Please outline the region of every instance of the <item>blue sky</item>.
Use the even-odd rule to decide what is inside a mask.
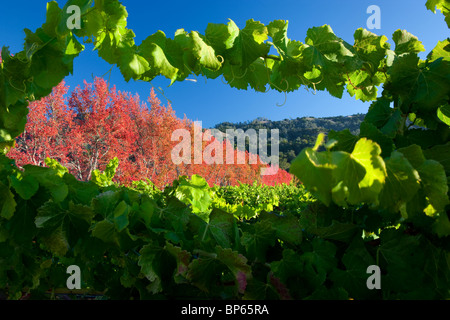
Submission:
[[[434,14],[425,8],[425,0],[342,0],[338,1],[326,0],[260,0],[256,1],[244,0],[219,2],[213,1],[150,1],[122,0],[129,14],[128,27],[135,32],[137,44],[158,30],[163,30],[167,37],[172,37],[177,29],[183,28],[187,31],[195,30],[203,34],[209,22],[216,23],[227,23],[230,18],[240,27],[244,27],[247,20],[252,18],[266,24],[273,20],[280,19],[289,21],[288,37],[304,42],[307,28],[329,24],[337,35],[353,45],[353,32],[360,27],[366,28],[366,22],[370,15],[366,12],[369,5],[378,5],[381,10],[381,29],[370,30],[378,35],[384,34],[390,39],[396,29],[405,29],[419,38],[427,49],[422,58],[440,41],[450,36],[450,32],[441,14]],[[212,80],[199,77],[196,82],[186,81],[176,83],[168,88],[169,81],[163,77],[158,77],[152,83],[155,88],[161,87],[165,95],[169,99],[178,117],[186,116],[192,120],[202,121],[205,129],[223,121],[238,122],[252,120],[258,117],[265,117],[272,120],[278,120],[308,116],[317,117],[366,113],[370,104],[357,101],[345,92],[343,99],[337,99],[324,92],[319,92],[315,95],[301,88],[295,92],[288,94],[285,102],[285,94],[276,92],[257,93],[252,90],[245,91],[231,88],[220,79]],[[3,4],[0,13],[0,46],[9,46],[12,53],[22,50],[25,28],[33,30],[41,26],[45,19],[46,1],[34,0],[32,1],[9,1]],[[83,80],[92,81],[93,77],[103,75],[112,68],[87,46],[85,51],[74,61],[74,75],[66,78],[66,83],[72,88],[82,84]],[[148,83],[131,81],[127,84],[115,66],[111,74],[111,82],[120,90],[139,94],[142,100],[146,101],[152,86]],[[159,93],[160,98],[165,105],[169,102]],[[58,0],[60,7],[64,6],[65,0]],[[280,107],[276,105],[285,103]]]

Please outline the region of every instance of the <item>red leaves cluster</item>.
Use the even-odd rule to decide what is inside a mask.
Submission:
[[[139,96],[117,91],[114,87],[110,89],[102,78],[95,80],[93,84],[85,83],[83,88],[78,87],[66,98],[68,87],[63,83],[56,87],[49,96],[30,104],[27,124],[24,133],[17,138],[16,145],[8,154],[20,166],[27,164],[44,166],[47,156],[57,160],[68,169],[79,180],[88,181],[94,169],[104,170],[111,158],[118,157],[119,165],[115,178],[117,182],[128,185],[133,181],[151,179],[160,189],[182,175],[198,174],[204,177],[210,185],[235,185],[241,182],[250,184],[256,181],[266,184],[289,183],[292,177],[286,172],[280,169],[276,174],[260,177],[260,168],[265,164],[249,164],[249,153],[245,152],[246,160],[245,164],[200,164],[185,164],[175,165],[171,158],[171,151],[179,142],[171,140],[172,132],[177,129],[186,129],[193,134],[193,123],[187,119],[177,118],[171,106],[163,106],[152,90],[148,99],[149,107],[140,101]],[[225,155],[225,141],[223,145]]]
[[[261,183],[265,185],[272,186],[285,183],[288,184],[292,179],[292,175],[290,174],[286,171],[276,166],[271,167],[267,168],[268,172],[268,174],[263,175],[261,178]]]

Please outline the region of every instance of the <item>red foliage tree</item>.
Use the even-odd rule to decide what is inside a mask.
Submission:
[[[93,170],[98,169],[103,170],[111,159],[115,157],[119,158],[119,166],[115,178],[117,182],[127,185],[134,181],[148,178],[156,185],[161,188],[183,175],[189,176],[196,174],[203,175],[210,185],[235,185],[239,183],[253,183],[254,181],[266,184],[287,183],[291,182],[291,176],[285,171],[280,169],[272,175],[260,176],[260,169],[267,166],[257,158],[257,164],[249,164],[250,154],[244,151],[245,164],[236,164],[239,151],[234,151],[235,164],[207,164],[204,158],[201,164],[195,164],[191,153],[191,163],[175,165],[171,157],[171,152],[178,142],[170,140],[175,129],[186,129],[191,135],[192,148],[194,143],[194,123],[186,118],[182,119],[178,118],[171,106],[163,106],[152,89],[148,99],[149,107],[140,101],[139,96],[117,91],[115,87],[109,89],[105,81],[99,77],[91,84],[84,82],[84,88],[78,87],[65,99],[68,89],[63,82],[53,90],[52,94],[38,101],[30,103],[28,119],[24,133],[17,138],[16,145],[7,155],[15,160],[19,166],[30,164],[44,166],[46,157],[54,158],[67,168],[79,180],[86,181],[91,178]],[[214,142],[216,138],[212,137],[202,142],[203,151],[207,144]],[[225,156],[227,140],[219,143]]]
[[[261,179],[261,184],[272,186],[285,183],[288,184],[292,179],[292,175],[277,166],[270,166],[266,169],[268,170],[267,174],[263,175]]]
[[[73,111],[69,109],[65,103],[64,95],[67,93],[67,88],[62,84],[53,89],[52,95],[50,95],[37,102],[30,103],[29,108],[28,120],[24,131],[16,140],[16,145],[8,154],[9,157],[15,159],[18,165],[31,164],[39,166],[45,165],[45,158],[49,157],[56,159],[62,163],[68,164],[70,161],[70,150],[77,142],[75,138],[72,134],[73,122],[75,115]]]

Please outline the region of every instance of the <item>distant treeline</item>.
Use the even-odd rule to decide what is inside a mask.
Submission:
[[[260,129],[267,129],[269,138],[271,129],[279,129],[280,144],[279,148],[280,166],[283,169],[288,170],[290,166],[291,161],[300,153],[303,148],[313,146],[319,133],[323,133],[327,134],[330,130],[338,131],[348,129],[355,135],[359,134],[360,125],[366,114],[356,114],[349,116],[339,116],[319,118],[309,117],[305,117],[293,119],[286,119],[279,121],[272,121],[265,118],[258,118],[252,121],[241,122],[237,123],[225,122],[217,124],[214,128],[219,130],[225,133],[227,129],[241,129],[245,131],[249,129],[254,129],[257,131]],[[270,143],[267,148],[270,155]],[[245,150],[249,150],[247,144]]]

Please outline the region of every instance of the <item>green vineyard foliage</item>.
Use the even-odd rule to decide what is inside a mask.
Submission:
[[[4,46],[0,71],[0,289],[9,299],[19,299],[27,292],[34,298],[51,298],[55,289],[65,287],[67,266],[78,265],[82,273],[82,287],[112,299],[163,299],[446,299],[450,298],[450,232],[449,209],[450,39],[442,40],[422,61],[418,54],[426,50],[418,39],[406,31],[396,31],[392,37],[395,47],[391,49],[387,38],[362,29],[355,30],[353,45],[341,40],[328,25],[309,29],[304,43],[287,38],[288,21],[277,20],[266,25],[250,19],[242,30],[231,20],[226,24],[209,24],[203,34],[179,30],[169,39],[161,30],[147,37],[139,46],[135,44],[133,31],[127,28],[127,10],[117,0],[71,0],[61,9],[56,2],[48,2],[46,22],[34,32],[26,29],[24,50],[13,55]],[[24,129],[29,102],[44,97],[73,70],[73,61],[84,49],[83,43],[93,43],[100,57],[119,68],[125,79],[149,81],[162,74],[174,83],[194,74],[212,78],[223,77],[230,87],[241,89],[293,91],[303,86],[316,90],[325,90],[339,99],[345,90],[357,99],[372,103],[357,135],[344,131],[319,136],[314,147],[304,149],[292,163],[290,171],[302,182],[298,185],[267,187],[249,186],[210,188],[201,176],[182,177],[160,191],[149,181],[141,181],[128,188],[112,182],[118,161],[114,158],[104,172],[95,171],[90,182],[80,182],[55,160],[47,159],[47,167],[25,166],[22,170],[4,155]],[[69,5],[79,5],[82,13],[82,29],[68,30],[66,23]],[[375,264],[381,268],[381,290],[369,290],[367,268]],[[448,1],[427,0],[426,8],[433,11],[440,9],[450,27]],[[273,47],[279,55],[268,54]]]

